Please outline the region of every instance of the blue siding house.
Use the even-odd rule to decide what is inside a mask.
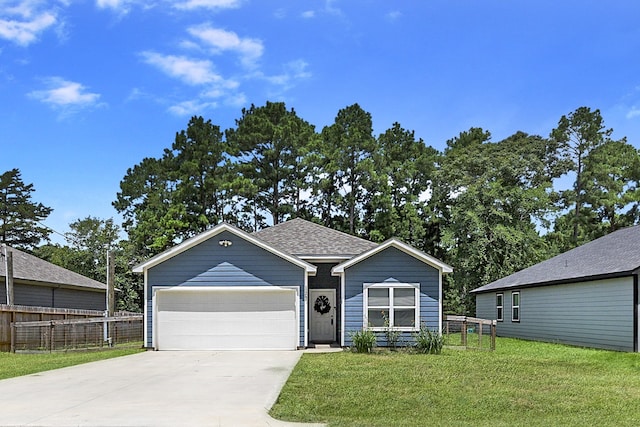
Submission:
[[[640,225],[617,231],[528,268],[474,290],[476,298],[476,317],[497,320],[497,334],[503,336],[562,343],[580,346],[634,352],[638,351],[640,315],[638,275],[640,271]]]
[[[442,310],[442,274],[453,271],[446,264],[394,238],[379,245],[299,218],[250,234],[227,224],[221,224],[174,247],[136,266],[133,271],[144,274],[145,288],[145,346],[157,349],[296,349],[323,343],[349,346],[351,332],[367,327],[380,330],[384,323],[383,312],[394,328],[407,335],[423,324],[440,331]]]
[[[17,305],[77,309],[105,311],[106,307],[107,285],[56,265],[25,252],[7,246],[6,250],[12,254],[13,276],[13,304]],[[7,274],[4,250],[0,250],[0,304],[9,304],[5,283]]]

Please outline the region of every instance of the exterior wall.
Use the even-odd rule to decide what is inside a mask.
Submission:
[[[634,327],[634,285],[634,278],[626,277],[568,284],[523,288],[504,291],[503,321],[497,323],[497,334],[501,336],[562,343],[580,346],[626,351],[634,351],[634,335],[637,331]],[[476,294],[476,317],[496,320],[496,292]],[[512,322],[511,299],[512,291],[520,291],[520,322]]]
[[[315,276],[309,276],[309,289],[332,289],[336,290],[336,336],[339,341],[342,321],[341,316],[341,293],[340,278],[331,274],[331,269],[338,263],[313,263],[317,268],[317,272]],[[309,311],[314,308],[309,307]],[[311,306],[314,302],[310,302]]]
[[[147,300],[145,306],[145,314],[147,322],[147,344],[152,344],[153,312],[152,300],[154,287],[181,286],[299,286],[300,308],[299,318],[300,346],[304,345],[304,293],[303,288],[306,272],[301,268],[231,233],[225,231],[157,265],[147,270]],[[230,240],[234,244],[225,248],[217,244],[221,240]]]
[[[440,304],[440,271],[393,247],[390,247],[358,263],[345,270],[345,346],[352,345],[350,334],[363,328],[363,283],[381,283],[385,282],[394,283],[420,283],[420,321],[433,330],[439,330],[440,324],[439,314]],[[401,341],[408,341],[412,339],[411,333],[403,332]],[[379,345],[386,345],[380,333],[377,340]]]
[[[46,307],[83,309],[104,311],[106,308],[106,291],[96,291],[64,288],[41,285],[33,285],[16,282],[14,282],[14,304],[19,305]],[[6,303],[6,289],[3,281],[0,287],[0,303]]]

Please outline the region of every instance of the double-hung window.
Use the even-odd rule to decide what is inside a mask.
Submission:
[[[504,299],[504,295],[501,293],[497,293],[496,296],[496,320],[499,321],[503,321],[503,317]]]
[[[520,292],[518,291],[514,291],[516,292],[512,292],[511,296],[512,304],[512,321],[515,322],[519,322],[520,320]]]
[[[374,330],[382,330],[387,326],[397,330],[402,330],[411,331],[419,329],[420,324],[419,319],[420,307],[419,288],[419,284],[415,283],[379,283],[369,284],[365,283],[363,295],[364,297],[364,327],[370,327]],[[388,321],[388,325],[385,325],[385,321]]]

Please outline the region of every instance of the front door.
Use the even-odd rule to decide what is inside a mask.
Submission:
[[[335,342],[336,336],[336,293],[335,289],[313,289],[309,291],[310,295],[309,301],[310,303],[310,336],[309,341],[317,343],[331,343]]]

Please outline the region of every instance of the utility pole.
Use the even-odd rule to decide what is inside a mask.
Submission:
[[[115,304],[115,265],[114,254],[109,250],[107,253],[107,316],[111,318],[114,314]]]
[[[12,252],[6,244],[2,244],[2,254],[4,258],[5,266],[6,298],[6,302],[9,306],[14,304],[13,279],[13,259]]]
[[[109,250],[107,250],[107,278],[106,308],[105,315],[107,317],[113,317],[115,305],[115,265],[114,254]],[[112,326],[113,322],[106,321],[104,325],[104,340],[109,342],[109,346],[113,345]]]

